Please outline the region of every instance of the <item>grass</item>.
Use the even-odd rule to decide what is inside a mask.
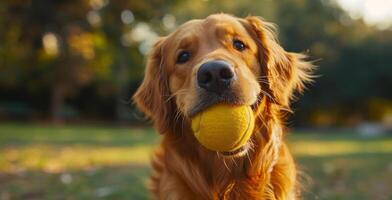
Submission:
[[[149,172],[149,159],[154,147],[159,141],[159,136],[151,129],[86,126],[71,126],[59,127],[25,124],[16,124],[6,123],[0,125],[0,200],[15,199],[150,199],[146,188],[146,184]],[[304,173],[302,182],[304,186],[304,199],[365,199],[384,200],[392,199],[392,137],[382,137],[370,139],[364,139],[354,133],[295,133],[288,136],[289,145]]]

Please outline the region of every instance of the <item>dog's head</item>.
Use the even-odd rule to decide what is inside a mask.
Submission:
[[[301,91],[304,87],[303,83],[310,80],[309,73],[312,67],[309,63],[304,61],[304,55],[286,52],[278,43],[276,39],[273,25],[264,21],[257,17],[248,17],[243,19],[224,14],[216,14],[200,20],[192,20],[182,25],[174,32],[158,41],[153,48],[149,56],[144,80],[134,96],[135,103],[147,116],[151,118],[160,133],[177,132],[175,125],[182,122],[178,118],[188,119],[212,105],[221,102],[239,105],[251,105],[255,110],[262,101],[267,101],[284,109],[289,107],[289,103],[294,91]]]

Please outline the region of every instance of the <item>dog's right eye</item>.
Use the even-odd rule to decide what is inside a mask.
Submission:
[[[187,62],[190,58],[190,53],[187,51],[181,51],[178,56],[177,59],[176,63],[180,63],[179,64]]]
[[[233,41],[233,46],[236,50],[240,51],[244,51],[247,47],[241,40],[235,39]]]

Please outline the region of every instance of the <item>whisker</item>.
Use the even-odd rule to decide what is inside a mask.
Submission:
[[[181,137],[183,137],[184,133],[183,134],[184,127],[185,117],[182,117],[181,128]]]
[[[269,77],[257,77],[257,80],[269,80],[267,78]]]
[[[250,151],[246,152],[246,155],[251,167],[253,167],[253,165],[250,158],[249,152]]]
[[[231,170],[228,166],[225,160],[225,158],[223,158],[223,162],[228,171],[231,172]]]
[[[175,115],[174,120],[175,125],[177,123],[179,119],[181,114],[179,110],[176,110],[176,111]]]
[[[181,114],[179,110],[177,110],[175,114],[174,121],[173,119],[174,123],[174,124],[178,124],[177,123],[181,116]],[[182,138],[183,134],[183,128],[181,128],[180,132],[181,134],[179,138],[177,139],[179,140]]]
[[[273,96],[267,92],[263,90],[261,90],[261,93],[268,97],[270,99],[275,103],[276,103],[276,102],[275,98],[271,97]]]
[[[231,157],[232,160],[235,166],[238,167],[238,166],[234,158],[235,157]]]
[[[258,115],[258,119],[260,119],[260,120],[263,124],[264,127],[267,127],[267,125],[265,121],[263,116],[262,115]]]
[[[177,90],[179,91],[172,93],[174,94],[169,95],[168,97],[165,101],[165,103],[166,103],[176,96],[182,94],[186,94],[188,91],[188,89],[180,89],[182,90]]]
[[[263,83],[267,85],[269,85],[269,82],[266,80],[258,80],[258,82]]]
[[[278,109],[291,113],[293,113],[293,111],[289,108],[282,107]]]
[[[261,75],[263,76],[259,76],[256,78],[275,78],[278,76],[265,75]]]

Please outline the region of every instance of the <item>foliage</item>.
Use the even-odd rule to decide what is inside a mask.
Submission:
[[[101,119],[136,120],[133,109],[129,104],[129,99],[143,77],[144,56],[158,36],[168,34],[178,25],[190,19],[204,17],[211,13],[226,12],[242,17],[249,15],[258,15],[279,25],[279,38],[282,44],[288,51],[306,52],[319,68],[317,72],[320,76],[310,88],[302,99],[293,106],[300,111],[294,120],[296,125],[329,125],[354,124],[365,120],[384,121],[392,116],[391,112],[382,112],[375,116],[371,109],[375,102],[384,102],[377,106],[392,109],[391,95],[392,75],[389,59],[392,55],[392,29],[381,30],[367,26],[361,19],[353,19],[339,8],[334,0],[293,0],[273,1],[267,0],[253,1],[249,0],[239,1],[219,0],[199,1],[159,0],[137,1],[132,0],[122,1],[97,0],[67,1],[34,0],[22,1],[4,0],[0,2],[0,91],[1,95],[0,108],[0,117],[10,118],[9,110],[20,110],[25,108],[25,118],[37,117],[42,119],[50,116],[55,120],[61,120],[65,118],[80,119],[88,118]],[[23,106],[14,109],[7,106],[11,102],[16,102]]]

